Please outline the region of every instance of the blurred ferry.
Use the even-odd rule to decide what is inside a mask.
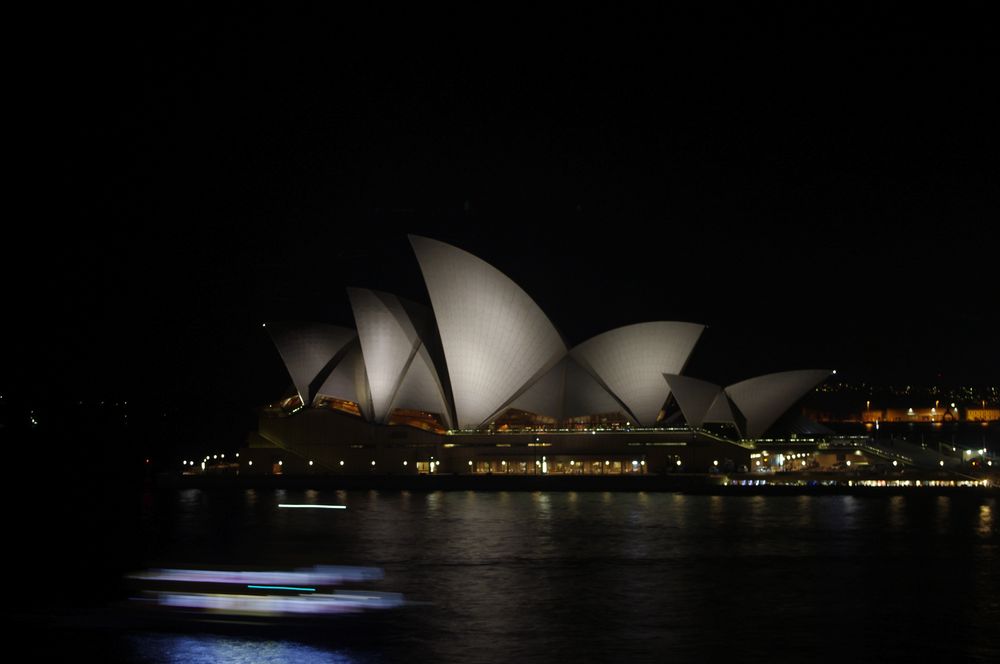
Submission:
[[[128,604],[151,616],[198,620],[271,621],[299,620],[337,616],[398,608],[406,604],[403,595],[398,593],[342,588],[344,584],[374,581],[383,578],[382,570],[373,567],[318,566],[290,571],[240,571],[181,569],[153,569],[127,576],[137,588]]]

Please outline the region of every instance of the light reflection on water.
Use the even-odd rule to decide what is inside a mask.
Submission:
[[[379,618],[381,631],[354,630],[353,639],[298,645],[273,632],[258,635],[278,640],[249,642],[239,638],[131,636],[133,649],[148,661],[632,661],[638,660],[705,661],[728,657],[752,662],[773,659],[778,645],[764,633],[780,624],[782,660],[795,660],[791,653],[811,652],[810,662],[866,659],[938,657],[987,660],[997,651],[987,636],[1000,617],[998,576],[1000,565],[995,504],[991,498],[924,495],[848,496],[699,496],[663,493],[555,492],[283,491],[177,491],[154,503],[167,510],[155,519],[157,564],[216,563],[272,569],[323,564],[370,565],[385,569],[377,590],[400,592],[422,605]],[[812,639],[844,621],[878,629],[858,631],[851,639],[831,639],[819,653]],[[275,505],[283,501],[348,504],[346,511],[304,510],[284,515]]]
[[[990,504],[982,504],[980,507],[979,522],[977,533],[982,537],[989,537],[994,534],[993,506]]]
[[[353,664],[365,661],[349,654],[293,641],[255,640],[212,635],[200,635],[194,636],[163,634],[145,634],[126,637],[136,661],[161,662],[171,664],[282,664],[292,662],[299,664]]]

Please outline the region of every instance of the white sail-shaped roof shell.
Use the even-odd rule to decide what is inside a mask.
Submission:
[[[387,419],[392,401],[405,372],[421,343],[416,331],[397,298],[367,289],[348,288],[348,294],[354,315],[367,373],[372,402],[373,417],[376,422],[384,423]]]
[[[509,408],[513,408],[553,418],[559,421],[564,420],[564,405],[566,385],[566,358],[540,378],[519,396],[509,404]]]
[[[703,325],[681,322],[648,322],[618,328],[593,337],[573,349],[570,355],[594,375],[616,398],[624,404],[639,424],[646,426],[654,424],[661,409],[670,393],[662,374],[680,374],[703,329]]]
[[[548,372],[512,402],[509,407],[553,418],[559,421],[591,415],[604,415],[614,413],[626,413],[627,411],[594,377],[568,356]]]
[[[612,395],[586,370],[570,357],[566,359],[566,383],[564,413],[565,418],[581,417],[591,415],[603,415],[615,413],[626,414],[627,409]]]
[[[724,390],[720,390],[704,415],[703,422],[722,423],[731,423],[735,425],[740,429],[739,422],[744,421],[743,418],[738,418],[734,412],[729,398]]]
[[[442,242],[418,236],[410,237],[432,304],[447,364],[459,428],[478,428],[514,398],[521,389],[550,369],[565,355],[566,348],[556,329],[535,302],[509,278],[482,260],[462,250]]]
[[[746,429],[743,433],[750,438],[759,437],[785,412],[799,399],[833,373],[828,370],[798,370],[775,373],[752,378],[726,387],[725,391],[746,419]]]
[[[664,377],[668,384],[671,393],[677,402],[688,425],[692,427],[701,427],[706,420],[706,416],[716,400],[722,393],[722,387],[713,383],[690,377],[673,374],[665,374]]]
[[[343,358],[336,366],[320,387],[317,394],[347,401],[352,401],[358,404],[362,416],[370,422],[373,418],[373,413],[370,392],[368,386],[364,361],[360,344],[355,339],[352,344],[347,348]]]
[[[422,411],[438,414],[443,418],[444,425],[450,428],[453,426],[446,394],[426,346],[421,345],[413,357],[391,403],[390,411],[396,408]]]
[[[265,326],[282,359],[303,404],[310,405],[318,392],[314,384],[323,372],[332,370],[331,362],[340,361],[343,357],[338,357],[357,336],[354,330],[338,326],[316,323],[270,323]]]

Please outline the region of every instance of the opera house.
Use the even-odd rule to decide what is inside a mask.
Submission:
[[[705,326],[688,322],[652,321],[609,330],[571,348],[532,298],[503,273],[466,251],[434,239],[409,236],[430,297],[430,308],[388,293],[360,288],[347,289],[357,329],[317,323],[265,323],[291,378],[295,394],[261,411],[260,422],[240,460],[240,471],[251,474],[287,473],[366,474],[470,473],[481,474],[638,474],[735,469],[750,466],[754,439],[762,438],[791,406],[829,376],[828,370],[789,371],[751,378],[725,387],[683,374]]]

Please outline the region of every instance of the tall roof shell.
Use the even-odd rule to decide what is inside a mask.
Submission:
[[[317,323],[270,323],[265,326],[283,361],[303,404],[308,405],[312,403],[318,388],[343,357],[345,349],[356,337],[356,331],[343,327]]]
[[[654,423],[669,393],[669,388],[664,381],[663,374],[680,374],[703,329],[703,325],[681,322],[648,322],[618,328],[598,335],[582,343],[571,351],[571,356],[587,369],[620,401],[625,405],[639,424],[648,426]]]
[[[460,428],[477,428],[518,395],[520,390],[554,366],[565,354],[566,348],[558,332],[535,302],[509,278],[482,260],[460,249],[439,241],[411,235],[410,240],[422,271],[434,311],[447,364],[458,423]]]
[[[358,329],[371,395],[374,421],[385,423],[393,407],[410,408],[440,413],[450,425],[449,399],[444,386],[440,379],[426,341],[435,334],[430,311],[424,307],[391,294],[367,289],[349,288],[348,292]]]
[[[732,423],[742,432],[745,427],[745,418],[734,407],[729,397],[724,390],[720,390],[704,415],[703,422],[724,423]]]
[[[509,407],[553,418],[559,421],[564,420],[564,401],[566,386],[566,366],[567,358],[557,364],[509,404]]]
[[[674,398],[677,402],[689,426],[694,427],[701,427],[709,410],[715,401],[722,393],[722,387],[704,380],[673,374],[663,374]]]
[[[600,415],[620,412],[624,414],[628,411],[605,387],[586,370],[570,357],[566,359],[566,381],[564,417],[571,418],[592,415]]]
[[[554,418],[560,421],[570,418],[592,415],[628,412],[591,374],[570,357],[566,357],[513,401],[510,407]]]
[[[430,353],[425,345],[421,345],[408,366],[393,399],[390,411],[397,408],[424,411],[441,415],[446,427],[453,428],[453,422],[446,392],[440,380]]]
[[[749,379],[726,387],[725,391],[746,418],[745,435],[751,438],[759,437],[786,411],[799,399],[833,373],[828,370],[797,370],[769,374]]]
[[[363,417],[370,421],[374,418],[371,399],[361,347],[356,338],[345,349],[342,360],[336,365],[316,391],[316,395],[323,395],[357,403]]]
[[[386,422],[392,399],[398,388],[406,369],[420,345],[420,341],[411,321],[405,314],[399,301],[391,295],[378,293],[369,289],[347,288],[348,294],[354,314],[371,392],[373,417],[376,422]]]

